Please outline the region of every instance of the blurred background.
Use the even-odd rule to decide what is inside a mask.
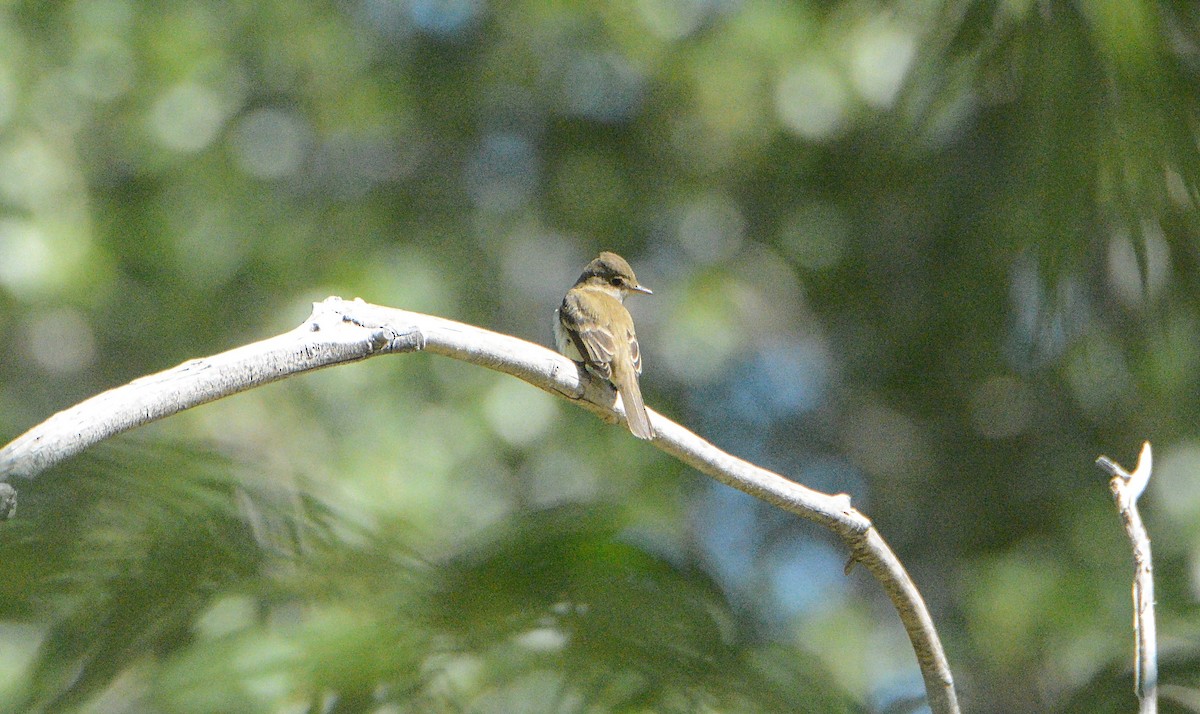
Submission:
[[[1132,712],[1131,554],[1095,458],[1105,453],[1131,469],[1142,440],[1154,441],[1157,469],[1142,508],[1155,546],[1165,711],[1200,711],[1200,404],[1200,225],[1195,208],[1200,177],[1200,6],[1190,0],[799,0],[646,0],[582,3],[393,0],[165,2],[23,0],[0,9],[0,442],[87,397],[145,374],[292,329],[328,294],[437,314],[551,345],[550,314],[585,263],[603,248],[623,253],[655,296],[630,300],[643,348],[646,403],[733,453],[822,491],[849,493],[895,549],[930,602],[967,712]],[[114,440],[19,488],[18,518],[0,525],[0,712],[921,712],[922,681],[898,617],[863,568],[843,576],[847,551],[826,532],[716,484],[586,413],[509,377],[421,353],[325,370],[210,404]]]

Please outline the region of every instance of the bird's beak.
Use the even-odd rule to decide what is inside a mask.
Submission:
[[[641,293],[649,295],[653,294],[652,290],[643,286],[639,285],[635,285],[630,288],[632,290]]]

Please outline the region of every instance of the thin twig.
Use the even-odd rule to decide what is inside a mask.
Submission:
[[[1096,463],[1111,475],[1109,484],[1120,516],[1132,546],[1135,569],[1132,589],[1135,642],[1135,692],[1140,702],[1139,714],[1156,714],[1158,687],[1156,629],[1154,609],[1154,588],[1150,540],[1137,508],[1137,501],[1147,486],[1152,470],[1152,457],[1151,444],[1147,441],[1143,446],[1135,469],[1131,474],[1107,457],[1101,456]]]
[[[151,375],[99,395],[55,415],[0,449],[0,479],[15,475],[31,477],[103,439],[191,407],[298,373],[382,354],[427,351],[511,374],[551,393],[565,397],[609,422],[625,418],[615,407],[615,392],[604,382],[592,378],[574,362],[543,347],[519,339],[437,317],[331,297],[318,304],[304,324],[288,333]],[[959,710],[950,669],[927,608],[911,578],[868,518],[851,506],[849,496],[815,491],[729,454],[661,415],[650,412],[655,431],[654,445],[717,480],[826,527],[838,534],[849,545],[852,561],[862,563],[885,588],[909,635],[925,682],[930,708],[936,714],[957,714]]]

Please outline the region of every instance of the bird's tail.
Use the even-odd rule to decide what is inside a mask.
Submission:
[[[613,373],[613,380],[622,401],[628,426],[633,435],[639,438],[648,440],[654,438],[655,434],[642,399],[639,382],[636,374],[627,374]]]

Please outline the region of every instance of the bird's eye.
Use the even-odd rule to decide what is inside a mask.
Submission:
[[[611,281],[613,285],[620,286],[624,285],[625,281],[623,277],[619,276],[614,276]]]

